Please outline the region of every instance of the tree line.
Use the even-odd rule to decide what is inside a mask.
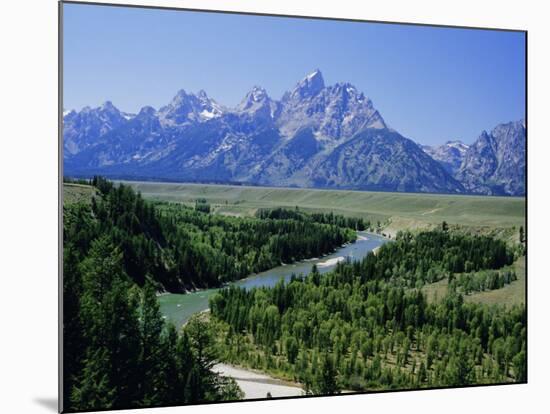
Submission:
[[[449,289],[456,292],[457,291],[466,295],[468,295],[473,292],[480,292],[488,290],[493,290],[500,289],[509,284],[517,280],[517,273],[512,269],[503,269],[499,270],[487,270],[476,272],[464,273],[450,279],[449,280]]]
[[[282,208],[262,209],[258,209],[255,216],[262,219],[272,219],[276,220],[287,219],[296,219],[302,221],[309,221],[315,223],[331,224],[336,226],[354,229],[359,231],[363,231],[370,227],[370,221],[355,217],[351,217],[335,214],[333,212],[325,213],[307,213],[296,207],[294,210]]]
[[[499,240],[477,236],[446,234],[442,230],[416,234],[401,234],[396,242],[384,245],[376,255],[369,255],[360,262],[339,264],[334,271],[321,276],[314,266],[307,277],[293,277],[288,284],[281,282],[271,288],[257,288],[250,290],[232,287],[221,291],[211,299],[212,324],[218,332],[218,346],[224,360],[270,372],[303,383],[308,393],[329,394],[345,390],[396,389],[526,381],[526,306],[510,307],[465,303],[461,294],[452,291],[439,303],[428,303],[422,291],[400,281],[407,276],[416,278],[435,266],[437,272],[464,269],[468,261],[475,270],[503,266],[511,260],[509,253]],[[400,270],[402,276],[397,281],[393,275]],[[456,246],[463,247],[465,251],[457,251]]]
[[[499,269],[512,263],[516,257],[515,251],[503,241],[489,236],[470,235],[446,230],[430,230],[414,234],[408,231],[398,231],[394,242],[382,245],[376,255],[372,252],[368,254],[367,259],[353,264],[355,274],[359,274],[363,282],[375,279],[390,281],[395,285],[411,288],[420,288],[427,283],[433,283],[446,278],[452,280],[455,274],[472,273],[488,269]]]

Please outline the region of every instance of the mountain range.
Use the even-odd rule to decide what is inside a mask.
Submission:
[[[389,127],[370,99],[348,82],[326,86],[320,70],[315,70],[301,80],[279,100],[272,99],[262,87],[254,86],[236,107],[228,108],[215,101],[202,90],[195,94],[180,90],[169,104],[157,110],[147,105],[136,114],[123,113],[108,101],[99,107],[65,112],[63,118],[64,175],[76,176],[103,175],[108,177],[181,181],[242,183],[259,185],[391,191],[512,195],[525,195],[525,123],[521,121],[498,125],[489,133],[484,131],[470,147],[456,140],[437,147],[421,146]]]

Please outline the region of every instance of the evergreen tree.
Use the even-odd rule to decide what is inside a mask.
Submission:
[[[157,397],[160,404],[177,405],[185,402],[184,395],[184,386],[181,385],[180,375],[185,373],[181,369],[178,363],[178,335],[175,326],[170,322],[165,328],[161,337],[159,355],[159,370],[156,375]]]
[[[215,400],[220,398],[219,380],[219,376],[214,373],[213,369],[216,363],[216,357],[213,345],[214,341],[209,326],[201,317],[201,315],[196,315],[190,319],[185,328],[188,337],[194,360],[188,380],[186,392],[192,401],[204,401],[208,399]]]
[[[113,408],[116,396],[116,390],[111,384],[109,379],[108,350],[104,348],[96,348],[98,349],[88,351],[88,355],[84,362],[84,367],[80,377],[78,383],[74,385],[70,398],[72,407],[76,410],[87,410],[108,409]]]
[[[141,391],[144,405],[150,406],[159,404],[162,400],[161,396],[162,380],[161,338],[161,334],[163,330],[164,322],[161,314],[154,287],[148,281],[142,290],[142,296],[140,306],[140,317],[139,317],[141,337],[141,354],[140,358],[141,366],[141,374],[143,378]]]
[[[94,381],[95,387],[107,384],[114,390],[112,407],[132,407],[138,397],[139,349],[139,330],[135,304],[131,303],[128,294],[131,285],[123,269],[121,252],[114,247],[108,237],[102,237],[92,243],[88,257],[82,262],[81,269],[83,284],[83,292],[81,300],[81,319],[84,323],[84,336],[88,344],[87,368],[107,365],[109,369],[107,373],[100,371],[101,381]],[[96,389],[92,386],[83,389]]]
[[[340,388],[337,379],[337,374],[332,357],[330,355],[323,353],[321,357],[321,362],[315,376],[312,388],[313,394],[326,395],[330,395],[340,393]]]
[[[191,348],[190,342],[186,331],[184,330],[178,339],[176,347],[176,361],[178,370],[177,387],[182,394],[185,401],[190,400],[185,394],[188,382],[188,378],[194,363],[194,357]]]
[[[64,407],[71,407],[70,399],[72,390],[76,383],[77,378],[83,367],[83,359],[86,347],[84,335],[84,329],[80,315],[80,299],[82,295],[82,286],[81,277],[78,268],[78,255],[76,250],[71,245],[64,247],[63,260],[63,387]]]
[[[519,382],[523,382],[527,381],[527,360],[526,355],[524,350],[522,350],[513,357],[512,361],[514,372],[514,376],[515,380]]]
[[[115,408],[127,408],[135,406],[142,397],[142,393],[140,387],[143,376],[140,357],[140,330],[136,303],[132,303],[129,297],[129,292],[131,285],[127,279],[114,280],[110,293],[106,294],[102,303],[102,310],[103,314],[99,321],[104,321],[104,330],[107,349],[109,350],[110,380],[116,389]]]

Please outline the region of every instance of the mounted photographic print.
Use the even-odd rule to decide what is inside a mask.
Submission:
[[[65,412],[171,406],[245,400],[523,383],[527,382],[526,247],[526,32],[520,31],[149,7],[61,2],[60,7],[60,188],[62,197],[60,409]]]

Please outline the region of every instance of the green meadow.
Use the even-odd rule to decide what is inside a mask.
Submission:
[[[215,212],[222,214],[251,215],[259,208],[282,207],[293,207],[297,206],[306,210],[323,212],[330,211],[340,214],[368,218],[374,223],[380,220],[389,233],[400,229],[429,227],[442,222],[464,226],[498,228],[518,228],[525,223],[525,199],[517,197],[503,197],[379,192],[262,187],[244,186],[170,183],[146,182],[126,182],[148,199],[194,204],[196,199],[204,199],[211,204]]]
[[[81,202],[87,203],[91,202],[92,196],[96,194],[97,190],[92,186],[73,183],[63,183],[63,198],[64,204],[71,204]]]

